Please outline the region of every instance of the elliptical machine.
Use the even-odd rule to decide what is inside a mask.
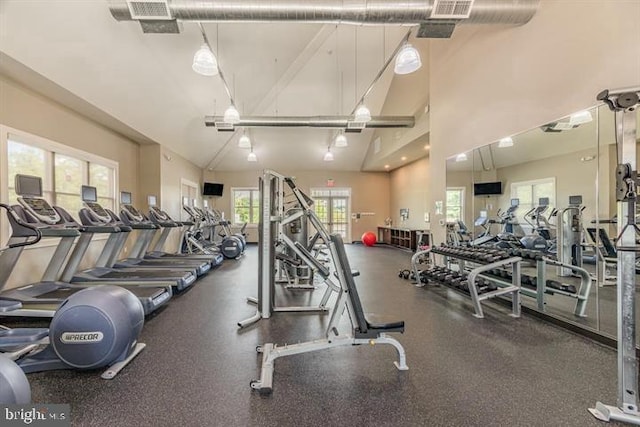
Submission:
[[[237,259],[244,253],[246,246],[246,239],[244,233],[246,226],[246,222],[243,226],[240,233],[232,233],[230,221],[225,220],[219,210],[212,209],[200,210],[201,214],[210,222],[212,232],[213,234],[217,225],[221,228],[217,235],[222,239],[219,245],[221,252],[227,259]],[[201,209],[196,207],[195,209],[199,210]]]

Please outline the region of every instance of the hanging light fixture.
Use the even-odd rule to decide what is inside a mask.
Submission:
[[[409,74],[414,72],[421,68],[422,64],[421,60],[420,55],[417,49],[410,44],[406,43],[397,55],[394,68],[394,73],[401,75]]]
[[[468,159],[467,155],[464,153],[462,153],[457,155],[455,160],[456,162],[460,162],[467,161]]]
[[[356,111],[354,117],[354,121],[357,122],[368,122],[372,119],[370,111],[364,104],[361,104]]]
[[[346,136],[342,131],[336,136],[335,141],[335,147],[338,148],[343,148],[348,146],[348,141]]]
[[[513,140],[511,137],[507,137],[501,139],[498,144],[498,148],[505,148],[512,147],[514,144]]]
[[[218,74],[218,66],[217,61],[213,53],[209,47],[205,42],[195,54],[194,53],[192,68],[196,73],[206,76],[214,76]]]
[[[360,99],[360,103],[354,114],[354,122],[361,122],[365,123],[371,121],[371,115],[370,111],[364,104],[364,99],[366,96],[366,92],[365,95]],[[357,98],[358,82],[358,39],[357,26],[355,32],[354,45],[355,49],[354,62],[354,69],[355,73],[354,78],[355,83],[354,86],[354,92]]]
[[[244,129],[243,131],[243,135],[239,138],[238,143],[238,147],[244,149],[248,148],[252,148],[250,138],[246,135],[246,131]]]
[[[235,106],[232,104],[225,110],[223,119],[225,123],[234,124],[236,124],[240,122],[240,116],[238,111]]]
[[[254,154],[253,149],[251,146],[251,150],[247,157],[247,161],[250,162],[257,162],[257,157],[255,153]]]
[[[329,162],[334,160],[334,156],[332,152],[331,154],[330,147],[328,147],[323,159],[324,161]]]

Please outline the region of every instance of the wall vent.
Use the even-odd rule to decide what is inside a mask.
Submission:
[[[469,18],[474,0],[434,0],[434,4],[432,9],[430,19],[465,19]]]
[[[132,19],[141,20],[172,20],[171,12],[167,0],[127,0],[127,3]]]

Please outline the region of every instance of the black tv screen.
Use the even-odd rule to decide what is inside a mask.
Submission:
[[[223,184],[217,183],[211,183],[205,182],[203,186],[203,196],[222,196],[223,194]]]
[[[498,195],[502,194],[502,182],[487,182],[483,183],[474,183],[474,196],[487,195]]]

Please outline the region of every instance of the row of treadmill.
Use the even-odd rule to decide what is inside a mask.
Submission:
[[[80,224],[62,207],[50,205],[43,197],[41,178],[23,175],[16,175],[16,188],[19,204],[5,207],[12,232],[7,248],[0,256],[0,305],[5,301],[18,301],[23,305],[20,309],[3,312],[2,315],[28,317],[52,317],[59,305],[72,294],[85,287],[103,284],[110,284],[125,287],[138,297],[147,315],[157,310],[168,302],[174,293],[183,291],[193,285],[197,279],[222,263],[224,259],[223,253],[209,245],[200,253],[183,254],[162,251],[170,234],[175,228],[192,225],[173,221],[164,211],[152,205],[148,217],[137,210],[131,203],[131,193],[122,193],[120,216],[98,204],[96,187],[82,186],[82,199],[85,207],[79,211]],[[34,237],[34,230],[25,227],[20,223],[27,223],[38,229],[41,238],[59,238],[59,242],[40,281],[8,290],[3,290],[25,246],[10,247]],[[96,234],[109,236],[92,269],[78,270]],[[119,258],[125,247],[129,235],[132,230],[138,230],[138,236],[126,258]]]
[[[107,368],[102,378],[111,379],[145,347],[138,340],[145,317],[165,306],[173,296],[190,288],[197,280],[228,258],[214,241],[200,242],[198,253],[173,253],[163,251],[172,230],[181,229],[183,237],[195,235],[201,219],[198,213],[192,212],[193,222],[175,222],[159,207],[151,207],[148,216],[138,211],[131,203],[131,193],[121,192],[121,215],[99,205],[96,187],[82,186],[83,207],[78,214],[79,222],[62,207],[50,205],[43,197],[42,178],[16,174],[15,187],[19,203],[11,206],[0,203],[0,208],[5,211],[11,228],[11,235],[5,247],[0,248],[0,317],[51,318],[49,328],[7,328],[0,325],[0,403],[27,403],[30,398],[30,389],[24,373],[58,369],[94,369]],[[5,290],[7,283],[25,249],[44,239],[58,239],[40,281]],[[103,248],[97,256],[94,267],[86,269],[79,268],[90,250],[95,235],[105,236]],[[121,258],[132,230],[139,232],[127,256]],[[233,251],[233,257],[237,259],[240,253]]]

